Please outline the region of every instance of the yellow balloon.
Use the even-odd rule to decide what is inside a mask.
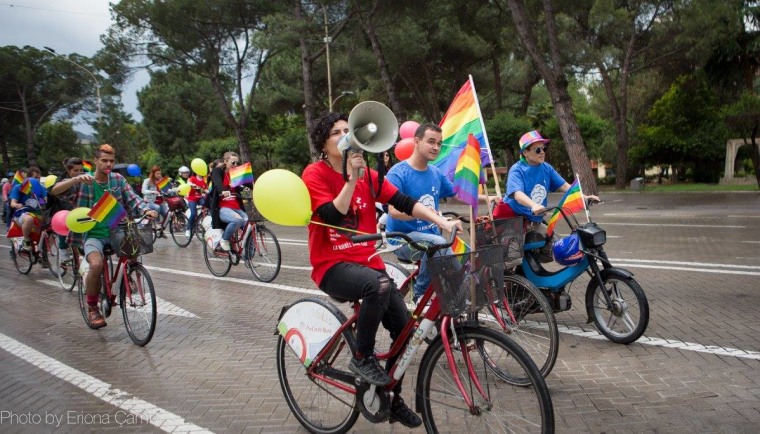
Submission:
[[[202,176],[206,176],[208,173],[208,167],[206,163],[201,159],[200,158],[196,158],[192,160],[190,165],[192,169],[197,175]]]
[[[49,189],[50,187],[54,185],[57,180],[57,176],[53,175],[48,175],[48,176],[44,178],[44,186]]]
[[[287,226],[304,226],[308,224],[311,217],[311,200],[307,187],[298,175],[283,169],[273,169],[264,173],[256,180],[253,190],[254,203],[258,211],[267,219],[276,224]]]
[[[186,183],[178,187],[177,193],[182,196],[187,196],[192,188],[190,184]]]
[[[66,218],[66,225],[72,232],[79,233],[83,233],[92,229],[97,222],[87,215],[92,209],[85,207],[79,207],[71,210]]]

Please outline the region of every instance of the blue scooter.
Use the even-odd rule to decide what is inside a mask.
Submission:
[[[642,289],[629,271],[614,267],[610,262],[603,247],[606,241],[606,232],[593,221],[580,226],[574,216],[569,217],[561,207],[551,207],[540,212],[544,214],[558,208],[567,223],[579,237],[582,256],[577,263],[555,271],[545,269],[539,259],[541,247],[552,240],[540,239],[526,239],[523,249],[525,254],[517,271],[545,293],[556,313],[568,310],[572,307],[571,297],[564,288],[585,272],[591,277],[586,290],[585,300],[588,323],[594,322],[598,331],[614,343],[628,344],[637,340],[646,330],[649,320],[649,308],[647,299]]]

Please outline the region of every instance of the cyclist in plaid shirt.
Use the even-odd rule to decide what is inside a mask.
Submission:
[[[121,175],[112,171],[115,160],[115,151],[110,145],[104,144],[96,150],[94,159],[95,171],[92,177],[84,177],[78,178],[81,185],[77,199],[77,207],[93,207],[107,190],[130,214],[143,213],[152,218],[156,218],[158,214],[150,209],[147,204],[136,194]],[[85,277],[86,299],[88,306],[88,318],[91,327],[97,329],[107,325],[97,305],[101,282],[100,276],[103,268],[103,249],[110,244],[110,231],[107,225],[98,222],[94,227],[84,235],[84,254],[89,265],[89,272]],[[80,246],[82,235],[71,232],[71,241],[72,245]]]

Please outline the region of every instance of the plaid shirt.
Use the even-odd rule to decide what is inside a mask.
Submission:
[[[123,176],[116,172],[109,173],[108,190],[113,197],[121,203],[130,215],[134,215],[148,211],[150,208],[140,197],[136,195]],[[76,203],[76,207],[86,207],[91,208],[95,205],[94,194],[94,187],[90,184],[81,184]],[[82,247],[83,234],[70,232],[68,242],[72,245]]]

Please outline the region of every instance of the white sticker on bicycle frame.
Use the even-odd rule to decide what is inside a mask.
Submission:
[[[277,328],[280,334],[299,358],[302,364],[307,367],[330,340],[341,325],[336,316],[320,304],[307,301],[294,303],[283,315]]]

